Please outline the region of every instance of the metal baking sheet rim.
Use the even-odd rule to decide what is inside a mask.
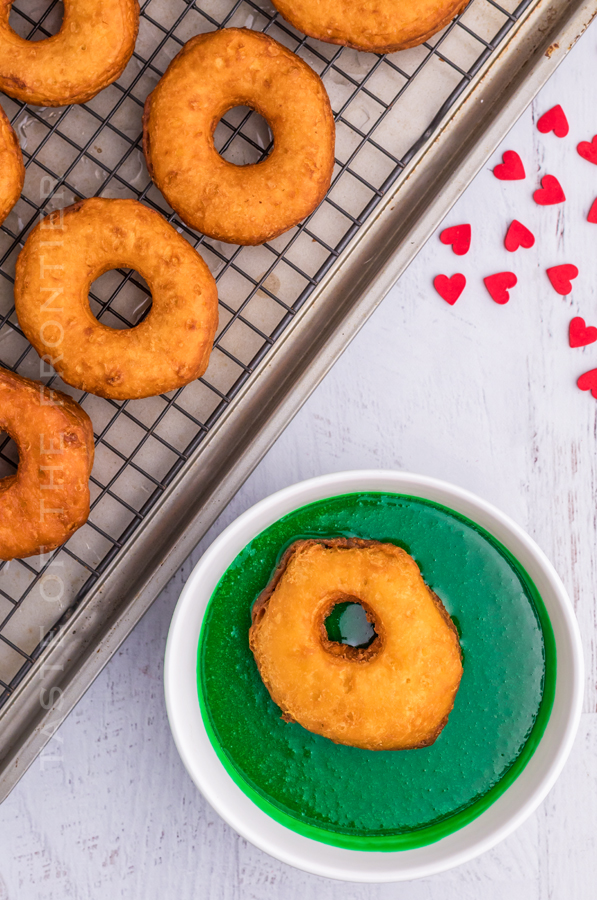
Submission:
[[[597,0],[537,0],[505,40],[504,45],[472,81],[465,93],[378,208],[260,365],[256,376],[244,387],[132,539],[122,559],[109,569],[20,683],[0,713],[0,803],[53,737],[55,731],[276,439],[353,338],[545,82],[597,14]],[[148,554],[156,563],[147,565]]]

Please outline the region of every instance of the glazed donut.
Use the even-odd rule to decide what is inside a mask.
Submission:
[[[47,106],[63,106],[87,101],[118,78],[124,70],[133,52],[139,27],[139,0],[64,0],[64,17],[60,32],[42,41],[28,41],[16,34],[9,24],[9,15],[13,0],[0,0],[0,90],[10,96],[34,105]]]
[[[205,373],[218,321],[217,289],[211,273],[198,253],[162,216],[136,201],[92,198],[51,214],[30,233],[16,265],[15,306],[21,328],[38,353],[54,367],[66,383],[97,395],[118,400],[157,395],[183,386]],[[149,315],[139,324],[123,331],[101,324],[91,312],[88,295],[91,283],[107,270],[125,266],[139,272],[148,283],[153,302]]]
[[[372,750],[402,750],[430,746],[448,721],[462,674],[461,653],[457,631],[441,602],[426,586],[416,563],[405,551],[392,544],[366,540],[339,538],[298,540],[285,553],[272,580],[253,606],[249,642],[263,681],[273,701],[281,708],[284,718],[337,743]],[[377,635],[367,647],[353,647],[329,640],[325,622],[335,605],[349,601],[361,604]]]
[[[388,0],[363,0],[357,4],[354,0],[339,0],[322,3],[315,0],[272,0],[273,4],[290,23],[309,36],[325,42],[349,46],[359,50],[380,53],[389,53],[419,45],[446,26],[467,4],[469,0]]]
[[[0,479],[0,559],[7,560],[31,556],[51,551],[63,543],[88,520],[90,499],[88,483],[94,457],[93,425],[86,413],[70,396],[0,368],[0,428],[14,440],[19,450],[19,462],[16,474]]]
[[[304,61],[269,36],[244,29],[230,28],[194,37],[183,47],[146,101],[144,117],[144,151],[149,173],[170,205],[188,225],[219,241],[253,246],[276,237],[308,216],[319,205],[330,185],[334,163],[335,128],[330,103],[321,79]],[[215,149],[213,135],[220,118],[231,108],[241,105],[249,106],[264,117],[272,130],[275,145],[267,158],[255,165],[237,166],[223,159]]]
[[[5,219],[19,198],[23,187],[25,172],[21,150],[15,133],[5,113],[0,106],[0,224]]]

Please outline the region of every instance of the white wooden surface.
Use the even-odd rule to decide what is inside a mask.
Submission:
[[[473,247],[464,259],[432,239],[194,553],[1,808],[0,900],[158,898],[229,900],[386,900],[504,900],[593,900],[597,895],[597,676],[595,654],[596,401],[575,387],[577,375],[597,365],[597,344],[582,350],[567,347],[567,326],[574,313],[597,325],[597,227],[584,220],[597,191],[597,169],[575,155],[576,143],[597,133],[597,27],[592,27],[502,145],[520,152],[529,176],[525,182],[499,183],[486,166],[444,224],[472,223]],[[536,814],[513,836],[477,861],[445,874],[419,882],[383,886],[347,885],[310,876],[280,864],[237,837],[206,804],[191,783],[174,749],[165,715],[162,686],[162,661],[168,624],[177,596],[201,550],[232,518],[274,489],[313,475],[355,467],[396,467],[440,477],[467,487],[501,507],[532,534],[556,565],[574,600],[583,632],[588,670],[585,712],[573,754],[557,786]],[[539,171],[559,176],[569,199],[563,207],[538,208],[531,199]],[[481,277],[509,268],[520,277],[508,306],[495,306],[483,287]],[[533,121],[555,103],[563,104],[572,130],[565,140],[538,134]],[[556,296],[543,272],[547,266],[568,261],[581,270],[570,298]],[[432,277],[462,271],[470,282],[456,306],[451,308],[432,291]],[[506,226],[516,216],[537,234],[537,247],[508,254],[501,245]]]

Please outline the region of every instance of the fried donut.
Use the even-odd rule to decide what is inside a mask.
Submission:
[[[19,198],[23,187],[25,172],[21,150],[15,133],[5,113],[0,106],[0,224],[5,219]]]
[[[88,483],[94,457],[94,441],[91,421],[80,405],[67,395],[0,368],[0,430],[5,432],[16,442],[19,452],[19,462],[16,474],[0,479],[0,559],[7,560],[31,556],[51,551],[66,541],[88,519],[90,497]]]
[[[40,41],[29,41],[16,34],[9,24],[9,16],[13,0],[0,0],[0,90],[10,96],[30,104],[44,106],[63,106],[87,101],[118,78],[126,66],[133,52],[139,27],[139,0],[64,0],[64,18],[59,33]]]
[[[439,598],[428,589],[413,558],[395,545],[365,539],[298,540],[286,551],[273,578],[253,606],[249,642],[263,681],[286,721],[292,721],[335,742],[370,750],[399,750],[425,747],[433,744],[447,722],[462,676],[461,652],[457,631]],[[361,604],[377,635],[367,647],[353,647],[329,640],[325,621],[336,604],[349,601]]]
[[[389,53],[419,45],[446,26],[467,4],[469,0],[395,0],[363,0],[357,4],[354,0],[337,0],[323,3],[312,0],[272,0],[273,4],[290,23],[309,36],[325,42],[353,47],[358,50],[380,53]]]
[[[151,177],[170,205],[188,225],[213,238],[230,243],[253,245],[270,240],[294,226],[318,207],[330,185],[334,163],[334,122],[329,100],[321,79],[304,61],[269,36],[245,29],[231,28],[194,37],[183,47],[146,101],[144,117],[144,153]],[[266,119],[273,133],[274,147],[268,158],[256,164],[239,167],[223,159],[215,149],[213,135],[218,122],[227,111],[241,104],[253,108]]]
[[[21,328],[38,353],[54,367],[66,383],[97,395],[120,400],[158,395],[185,385],[202,375],[207,367],[218,320],[217,288],[210,271],[198,253],[161,215],[136,201],[92,198],[51,214],[30,233],[16,265],[15,306]],[[107,270],[125,266],[139,272],[147,282],[154,300],[148,316],[136,326],[122,331],[102,325],[91,312],[88,295],[91,283]]]

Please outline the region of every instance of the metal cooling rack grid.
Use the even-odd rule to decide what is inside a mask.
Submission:
[[[40,378],[40,360],[17,326],[12,299],[14,263],[27,234],[40,216],[85,196],[134,197],[159,210],[201,252],[219,283],[220,327],[208,372],[197,383],[162,397],[118,403],[75,392],[49,372],[42,380],[72,394],[89,411],[95,427],[97,462],[91,479],[92,510],[89,522],[63,548],[45,557],[0,565],[0,701],[1,706],[111,561],[126,549],[127,541],[354,235],[481,66],[532,2],[476,0],[439,35],[419,48],[383,57],[325,44],[304,37],[282,20],[270,6],[248,0],[204,0],[202,8],[187,0],[147,0],[142,4],[141,27],[135,54],[120,80],[84,106],[59,109],[30,108],[4,97],[1,101],[21,139],[27,171],[24,195],[0,230],[0,356],[4,365],[30,378]],[[183,226],[151,183],[142,159],[140,119],[144,100],[184,42],[194,34],[234,25],[264,30],[304,58],[321,75],[330,95],[338,130],[336,167],[330,193],[320,208],[299,227],[262,247],[242,248],[211,241]],[[103,322],[116,328],[134,326],[147,312],[151,301],[144,283],[135,272],[120,270],[107,273],[92,286],[92,309]],[[232,162],[246,163],[265,158],[272,145],[264,121],[252,111],[238,108],[227,113],[215,132],[219,151]],[[10,23],[23,36],[39,40],[57,31],[62,17],[58,0],[22,0],[14,5]],[[0,476],[14,472],[17,454],[7,437],[0,444]],[[63,596],[52,596],[56,568],[70,586]]]

